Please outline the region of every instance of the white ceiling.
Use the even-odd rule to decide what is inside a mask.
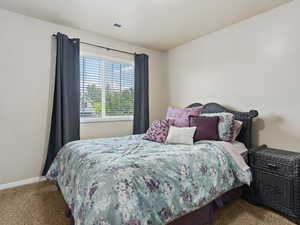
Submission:
[[[280,5],[292,1],[290,0],[0,0],[0,7],[16,12],[51,22],[98,33],[116,39],[142,46],[148,48],[160,50],[168,50],[186,42],[258,14],[271,9]],[[118,28],[111,26],[115,23],[123,24],[122,28]]]

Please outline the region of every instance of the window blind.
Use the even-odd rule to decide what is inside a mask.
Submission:
[[[80,112],[81,118],[100,118],[127,117],[133,115],[134,105],[134,68],[133,63],[129,63],[119,62],[103,58],[84,56],[80,56],[80,98],[81,102],[80,107]]]

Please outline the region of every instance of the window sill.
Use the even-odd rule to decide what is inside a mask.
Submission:
[[[106,122],[110,122],[127,121],[133,121],[133,116],[124,116],[120,117],[113,117],[97,118],[82,118],[80,119],[80,123],[91,123]]]

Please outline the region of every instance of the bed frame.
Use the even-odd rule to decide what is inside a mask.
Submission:
[[[209,103],[204,105],[203,104],[203,109],[202,112],[205,113],[227,112],[229,112],[233,114],[235,119],[243,122],[243,126],[237,138],[237,140],[245,144],[245,145],[249,150],[252,146],[252,126],[253,118],[257,117],[258,115],[258,111],[256,110],[251,110],[248,112],[240,112],[228,109],[224,107],[217,103]],[[190,105],[189,104],[188,108],[200,106],[202,106],[202,104],[200,103],[195,103]]]
[[[168,225],[197,225],[212,224],[213,220],[213,216],[216,210],[223,207],[225,203],[238,199],[242,196],[243,191],[243,187],[238,187],[224,194],[216,199],[212,202],[205,206],[199,209],[181,217],[169,223]],[[193,103],[186,108],[201,106],[203,106],[202,113],[229,112],[233,114],[236,120],[239,120],[243,122],[243,126],[240,133],[237,138],[237,140],[245,144],[245,145],[249,150],[252,146],[252,123],[254,118],[258,116],[258,111],[254,110],[247,112],[240,112],[228,109],[217,103],[210,103],[203,105],[200,103]],[[74,219],[70,210],[66,203],[67,208],[66,212],[66,216],[71,219],[70,225],[74,225]]]
[[[213,216],[217,209],[222,208],[224,204],[240,198],[245,191],[245,187],[240,187],[233,189],[219,197],[204,207],[197,210],[175,220],[168,225],[196,225],[213,224]],[[228,112],[233,114],[235,119],[243,122],[242,128],[237,138],[238,141],[244,143],[249,150],[252,146],[252,127],[253,119],[258,116],[258,110],[251,110],[248,112],[241,112],[228,109],[217,103],[208,103],[204,105],[200,103],[195,103],[188,106],[188,108],[200,106],[203,106],[202,113],[209,113]]]

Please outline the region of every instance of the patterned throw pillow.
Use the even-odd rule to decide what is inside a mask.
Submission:
[[[234,132],[234,115],[231,113],[221,112],[223,113],[204,113],[199,116],[212,117],[218,116],[219,118],[219,122],[218,126],[219,136],[220,140],[230,142],[233,140]]]
[[[157,120],[153,121],[150,127],[147,131],[143,139],[156,142],[163,143],[165,142],[168,135],[169,127],[169,121],[167,120]]]
[[[233,131],[234,129],[233,134],[233,141],[236,140],[236,139],[240,132],[242,128],[243,122],[238,120],[234,120],[234,127]]]
[[[189,116],[196,116],[200,114],[202,109],[202,106],[198,107],[186,108],[183,108],[169,107],[167,112],[166,119],[172,121],[173,125],[177,127],[189,127]]]

